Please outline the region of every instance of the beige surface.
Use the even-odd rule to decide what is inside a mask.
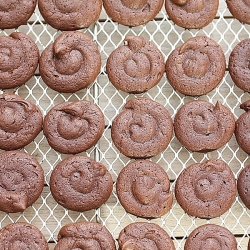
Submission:
[[[45,115],[52,106],[63,101],[83,99],[87,99],[94,102],[100,106],[105,115],[106,128],[103,136],[95,147],[82,154],[99,160],[110,170],[115,182],[119,172],[130,160],[119,153],[112,143],[110,132],[110,127],[112,121],[126,101],[134,96],[116,90],[108,80],[105,70],[105,63],[108,56],[113,50],[121,44],[126,35],[141,35],[149,39],[157,45],[164,55],[165,59],[172,50],[190,37],[198,35],[206,35],[217,41],[222,47],[227,59],[233,47],[241,40],[249,37],[250,26],[241,24],[230,15],[224,0],[220,0],[219,12],[213,22],[202,30],[186,30],[175,25],[168,19],[163,9],[156,19],[143,26],[132,28],[122,26],[112,22],[103,11],[98,22],[85,31],[92,36],[97,43],[102,55],[102,70],[95,83],[86,90],[79,91],[74,94],[60,94],[48,88],[41,79],[38,72],[28,83],[14,91],[23,97],[37,104]],[[27,221],[40,228],[50,244],[50,249],[53,249],[60,227],[70,222],[82,220],[96,221],[105,225],[116,239],[123,227],[134,221],[145,221],[145,219],[139,219],[126,213],[117,199],[115,189],[108,202],[99,209],[83,213],[79,213],[65,210],[54,201],[50,194],[48,186],[49,178],[51,172],[56,163],[68,156],[59,154],[50,148],[42,133],[34,141],[23,150],[35,156],[42,165],[46,174],[46,181],[43,193],[37,202],[23,213],[13,214],[7,214],[0,212],[0,219],[1,227],[15,221]],[[174,240],[177,249],[183,249],[185,239],[196,226],[207,223],[215,223],[226,227],[232,231],[237,238],[239,249],[246,249],[250,222],[250,214],[238,197],[231,209],[221,217],[208,221],[187,216],[175,201],[170,213],[157,220],[151,220],[162,226]],[[218,150],[207,154],[191,153],[181,146],[174,136],[169,146],[162,154],[151,159],[159,163],[167,172],[172,184],[170,189],[174,190],[174,182],[179,173],[190,164],[212,158],[221,158],[228,163],[237,177],[240,170],[249,162],[248,155],[239,149],[234,136],[226,146]],[[199,97],[199,99],[207,100],[215,104],[217,99],[230,108],[237,118],[242,112],[239,108],[239,104],[249,98],[249,94],[235,87],[227,71],[220,86],[207,95]],[[167,81],[165,75],[160,83],[147,93],[139,96],[147,96],[164,105],[169,111],[173,118],[178,108],[184,103],[195,98],[184,96],[174,91]],[[21,26],[18,30],[26,33],[34,39],[41,51],[61,33],[43,23],[38,11],[32,17],[28,24]],[[10,34],[13,30],[1,31],[1,35]]]

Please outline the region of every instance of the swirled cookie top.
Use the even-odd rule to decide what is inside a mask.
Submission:
[[[119,174],[116,185],[117,194],[120,201],[126,211],[140,217],[150,218],[154,218],[159,217],[167,213],[171,208],[173,200],[173,196],[170,190],[170,184],[168,176],[162,167],[153,162],[146,160],[138,160],[125,166]]]
[[[39,64],[39,71],[44,82],[51,88],[60,92],[69,92],[71,93],[87,87],[93,83],[100,71],[101,65],[101,58],[100,53],[96,44],[92,39],[92,38],[82,32],[76,31],[69,31],[63,33],[51,44],[42,52]]]
[[[172,86],[181,93],[187,95],[196,96],[205,94],[209,92],[215,88],[221,81],[225,73],[226,65],[226,61],[224,53],[222,49],[218,43],[211,39],[207,37],[203,36],[197,36],[199,37],[190,38],[181,46],[172,51],[167,60],[166,65],[166,74],[169,81]]]
[[[174,126],[175,134],[177,138],[181,143],[185,147],[190,150],[200,152],[206,152],[214,150],[219,148],[227,143],[231,138],[234,132],[235,127],[235,123],[234,116],[228,108],[217,102],[215,106],[210,103],[206,101],[199,100],[195,100],[187,103],[182,106],[178,111],[175,117],[174,122]]]
[[[250,4],[248,0],[239,0],[235,1],[231,0],[226,0],[227,5],[229,10],[233,16],[241,22],[243,23],[250,24]]]
[[[6,150],[12,150],[21,148],[29,144],[39,133],[42,129],[43,119],[42,114],[38,107],[34,104],[28,101],[23,99],[19,96],[14,94],[1,94],[0,97],[0,148]]]
[[[103,0],[103,5],[108,15],[115,21],[123,25],[130,26],[138,26],[146,23],[150,21],[155,18],[155,17],[160,11],[163,5],[164,0],[117,0]]]
[[[37,0],[11,0],[5,1],[7,0],[1,0],[0,3],[0,21],[1,19],[0,25],[0,29],[7,29],[16,28],[21,25],[25,24],[34,12],[36,6]]]
[[[0,230],[0,249],[30,249],[45,250],[49,250],[49,247],[47,242],[45,238],[39,229],[33,225],[25,222],[19,222],[15,223],[12,223],[4,227]]]
[[[130,93],[141,93],[146,91],[150,89],[156,85],[161,79],[163,75],[164,71],[164,59],[161,53],[154,44],[148,41],[144,37],[134,36],[130,36],[125,38],[124,45],[118,48],[111,53],[107,61],[107,65],[106,67],[108,76],[110,80],[116,88],[124,91]]]
[[[204,27],[208,25],[215,18],[218,8],[219,4],[219,0],[166,0],[165,6],[167,13],[171,20],[179,26],[185,28],[191,29],[195,28],[199,29]]]
[[[98,20],[102,7],[102,0],[38,0],[38,6],[41,13],[46,22],[53,27],[60,30],[74,30],[86,28]]]
[[[213,218],[218,217],[224,213],[230,208],[234,201],[236,197],[236,182],[233,173],[228,165],[224,161],[217,159],[213,159],[207,161],[203,163],[199,163],[193,164],[186,168],[179,176],[176,183],[175,190],[176,198],[178,202],[185,211],[190,215],[202,218]]]
[[[0,36],[0,55],[1,53],[0,60],[0,88],[5,89],[14,88],[20,86],[28,81],[33,75],[38,65],[39,55],[38,47],[32,39],[27,35],[21,32],[15,32],[7,36]]]
[[[9,151],[0,154],[0,163],[1,167],[0,172],[0,210],[11,213],[16,212],[20,212],[24,211],[27,207],[31,206],[38,198],[41,194],[44,184],[44,172],[41,166],[34,157],[26,153],[19,151]]]
[[[58,164],[53,171],[51,175],[50,182],[50,189],[55,200],[61,205],[68,209],[81,212],[100,207],[103,203],[107,201],[112,191],[113,185],[112,177],[105,167],[100,163],[96,162],[89,157],[81,156],[72,156],[65,159]]]
[[[67,102],[61,103],[52,108],[44,118],[44,125],[43,130],[46,137],[51,147],[58,151],[62,153],[79,153],[86,150],[95,145],[102,135],[105,126],[104,121],[104,116],[102,112],[98,106],[89,101],[81,100],[82,101],[71,102]]]
[[[55,250],[59,250],[63,248],[66,249],[73,249],[82,248],[104,250],[116,250],[115,242],[112,236],[108,230],[103,226],[98,223],[82,222],[78,222],[74,223],[68,224],[61,228],[58,234],[58,242],[54,249]]]
[[[158,225],[154,223],[136,222],[137,223],[132,223],[125,227],[120,233],[118,239],[119,246],[121,250],[132,249],[138,249],[159,250],[164,250],[168,249],[171,250],[175,250],[175,247],[172,240],[165,230],[163,229]]]
[[[208,225],[204,225],[200,226],[191,232],[186,241],[184,246],[184,250],[191,250],[189,249],[195,250],[202,249],[205,245],[207,249],[230,250],[237,250],[237,243],[235,238],[233,234],[227,229],[221,226],[216,225],[212,224],[206,224]]]
[[[118,116],[113,120],[112,124],[111,133],[112,139],[117,148],[125,155],[132,158],[148,158],[156,155],[165,149],[168,145],[172,137],[173,129],[172,119],[167,109],[160,104],[148,98],[134,98],[127,102]]]

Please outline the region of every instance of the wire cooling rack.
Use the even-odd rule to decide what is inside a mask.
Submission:
[[[131,160],[118,152],[111,140],[110,129],[112,121],[127,101],[136,96],[119,91],[109,82],[105,69],[107,57],[114,49],[123,44],[124,38],[129,35],[136,35],[143,36],[157,45],[166,59],[171,51],[189,38],[199,35],[205,35],[217,41],[221,46],[226,56],[227,62],[231,51],[238,42],[250,36],[250,26],[242,24],[233,18],[227,9],[225,1],[220,0],[220,6],[216,17],[211,24],[200,30],[186,30],[175,25],[167,16],[164,8],[154,20],[145,25],[132,28],[120,25],[110,20],[103,11],[98,21],[87,29],[81,31],[90,35],[98,45],[102,58],[102,66],[101,71],[95,82],[88,88],[72,94],[61,94],[48,88],[43,82],[38,71],[24,86],[3,92],[14,92],[38,105],[42,111],[44,116],[55,104],[65,101],[71,101],[83,99],[89,100],[97,104],[102,110],[105,116],[105,130],[103,136],[95,147],[82,154],[102,162],[110,171],[115,181],[121,169]],[[0,212],[0,226],[2,227],[10,223],[18,221],[25,221],[35,225],[43,232],[52,250],[57,240],[57,233],[62,226],[68,223],[83,220],[101,223],[109,229],[116,240],[119,233],[126,225],[136,221],[147,221],[126,213],[119,202],[114,188],[113,192],[109,200],[98,209],[82,213],[68,211],[57,204],[51,196],[48,185],[51,172],[56,164],[67,156],[58,153],[50,148],[44,136],[41,132],[34,141],[23,149],[37,158],[44,169],[46,175],[46,179],[43,193],[35,204],[22,213],[8,214]],[[177,249],[183,249],[186,237],[199,225],[210,223],[214,223],[228,228],[236,237],[239,249],[246,249],[250,224],[250,214],[237,195],[236,199],[231,209],[220,217],[210,220],[199,219],[186,215],[174,199],[172,210],[162,218],[151,220],[164,228],[172,238]],[[152,158],[152,161],[159,163],[166,171],[171,181],[171,190],[174,190],[175,181],[180,172],[187,166],[196,162],[200,162],[213,158],[219,158],[227,162],[232,169],[236,178],[243,167],[250,163],[248,155],[239,148],[233,135],[229,143],[218,150],[206,154],[190,152],[181,146],[175,136],[166,150],[156,157]],[[218,101],[230,108],[236,119],[243,112],[239,108],[240,104],[249,99],[249,94],[245,93],[234,85],[227,70],[224,78],[218,87],[208,94],[195,99],[206,100],[214,104]],[[38,10],[36,10],[29,22],[15,30],[0,30],[1,35],[8,35],[14,31],[21,31],[32,37],[41,51],[51,43],[61,32],[54,29],[45,23]],[[164,75],[160,83],[146,93],[137,96],[146,96],[164,105],[169,111],[173,119],[181,105],[195,98],[182,95],[172,88]]]

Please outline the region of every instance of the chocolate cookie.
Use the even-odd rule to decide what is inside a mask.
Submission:
[[[249,177],[250,175],[250,165],[247,165],[240,173],[237,182],[237,187],[239,195],[242,201],[249,210],[250,208],[250,181]]]
[[[228,165],[224,161],[212,159],[202,163],[197,163],[189,166],[181,173],[177,179],[175,189],[175,195],[179,204],[187,214],[197,217],[208,219],[218,217],[227,211],[232,205],[236,197],[236,182],[233,173]]]
[[[113,183],[111,175],[104,166],[100,163],[96,162],[89,157],[81,156],[72,156],[65,159],[59,163],[53,171],[51,175],[50,182],[50,188],[52,195],[57,202],[64,207],[68,209],[81,212],[97,208],[107,201],[112,191]]]
[[[54,249],[55,250],[81,249],[88,249],[109,250],[116,250],[115,242],[112,236],[108,230],[103,226],[97,223],[83,222],[74,223],[68,224],[61,228],[58,235],[58,242]]]
[[[208,225],[204,225],[200,226],[191,232],[185,243],[184,250],[188,250],[192,249],[193,250],[206,249],[227,250],[237,250],[237,243],[235,238],[233,234],[227,229],[221,226],[212,224],[206,224]]]
[[[41,13],[46,22],[50,25],[56,29],[63,30],[74,30],[86,28],[98,20],[102,7],[102,0],[87,0],[89,1],[77,0],[38,0],[38,6]]]
[[[164,230],[159,226],[157,224],[151,223],[141,222],[137,222],[131,224],[127,226],[120,232],[118,240],[119,248],[120,249],[134,249],[147,250],[151,249],[164,250],[175,250],[175,247],[172,240],[165,230]]]
[[[1,53],[0,62],[0,88],[5,89],[14,88],[20,86],[28,81],[33,75],[38,65],[39,55],[38,47],[30,37],[23,33],[19,32],[15,32],[7,36],[0,36],[0,49]]]
[[[116,88],[129,93],[141,93],[146,91],[150,89],[156,85],[161,79],[163,75],[165,70],[164,59],[162,54],[154,44],[148,41],[142,37],[130,36],[125,38],[124,45],[118,48],[112,52],[108,59],[106,68],[109,79]]]
[[[248,100],[240,105],[240,108],[245,110],[246,112],[241,115],[236,121],[235,134],[237,142],[241,148],[243,150],[248,154],[250,154],[250,137],[249,139],[250,131],[250,124],[249,126],[250,120],[250,111],[249,113],[250,107],[250,100]]]
[[[20,151],[9,151],[0,154],[0,210],[9,213],[13,213],[20,212],[24,211],[27,207],[31,206],[39,197],[43,189],[44,183],[44,172],[42,168],[35,158],[28,154]]]
[[[104,116],[102,112],[97,105],[85,100],[80,100],[82,101],[60,103],[52,108],[45,117],[43,130],[46,137],[50,146],[56,150],[61,153],[70,154],[74,154],[79,153],[88,149],[95,145],[96,143],[101,137],[103,133],[105,124],[104,121]]]
[[[33,13],[35,9],[37,0],[14,0],[10,1],[2,0],[0,2],[0,21],[1,19],[0,25],[0,29],[7,29],[16,28],[21,25],[26,23]]]
[[[207,37],[203,36],[199,36],[197,37],[191,38],[188,40],[181,46],[172,51],[167,60],[166,65],[166,74],[169,81],[173,88],[174,88],[184,95],[188,95],[195,96],[202,95],[207,93],[214,89],[221,81],[225,73],[226,66],[226,62],[224,53],[219,44]]]
[[[201,0],[166,0],[165,5],[166,10],[168,15],[173,22],[179,26],[185,28],[192,29],[194,28],[199,29],[204,27],[208,25],[215,18],[218,8],[219,4],[219,0],[205,0],[207,1]]]
[[[97,46],[93,40],[87,35],[78,31],[70,31],[63,33],[50,45],[42,52],[39,64],[39,71],[44,82],[51,88],[60,92],[74,92],[87,87],[92,83],[93,83],[100,71],[101,65],[101,57]]]
[[[27,145],[32,142],[42,129],[43,118],[41,112],[38,107],[34,104],[21,98],[20,96],[12,94],[1,94],[0,97],[0,149],[7,150],[12,150],[21,148]]]
[[[147,160],[139,160],[141,161],[136,161],[129,164],[124,168],[120,172],[117,180],[116,187],[117,194],[120,202],[127,212],[135,215],[140,217],[151,218],[155,218],[160,217],[167,213],[171,208],[173,201],[173,196],[170,190],[170,182],[168,176],[163,168],[158,165],[157,164]]]
[[[235,122],[234,117],[230,110],[219,102],[217,102],[215,106],[207,101],[198,100],[187,103],[180,108],[177,113],[174,120],[174,126],[175,134],[177,138],[183,146],[192,151],[201,152],[207,152],[215,150],[221,147],[227,143],[231,138],[234,132],[235,126]]]
[[[6,226],[0,230],[0,249],[5,250],[17,249],[24,250],[28,249],[45,250],[49,250],[48,244],[45,238],[39,229],[33,225],[30,224],[25,222],[19,222],[17,223],[13,223]]]
[[[236,0],[238,1],[232,0],[226,0],[227,6],[232,15],[241,22],[243,23],[250,24],[250,5],[249,1],[241,0]]]
[[[232,79],[237,86],[241,89],[247,92],[250,92],[250,70],[249,66],[250,66],[249,62],[250,56],[250,39],[245,39],[236,45],[229,57],[229,72]]]
[[[112,19],[120,24],[128,26],[138,26],[144,24],[145,24],[155,18],[155,17],[160,11],[163,5],[164,0],[135,0],[137,1],[129,0],[103,0],[103,5],[107,13]]]
[[[111,137],[116,147],[125,155],[132,158],[150,158],[162,152],[168,145],[172,137],[173,131],[173,125],[171,117],[166,108],[160,104],[148,98],[135,98],[129,100],[125,105],[120,113],[113,121],[111,131]]]

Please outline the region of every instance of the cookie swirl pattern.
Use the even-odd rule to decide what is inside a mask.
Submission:
[[[175,189],[175,195],[178,202],[183,209],[190,215],[206,219],[218,217],[224,213],[230,208],[234,201],[236,197],[236,182],[233,173],[230,168],[226,163],[221,160],[212,159],[207,161],[203,163],[199,163],[191,165],[182,172],[177,179]]]
[[[208,225],[204,225],[200,226],[191,232],[186,241],[184,246],[184,250],[191,250],[189,249],[195,250],[206,249],[227,250],[237,250],[237,243],[235,238],[233,234],[227,229],[221,226],[212,224],[206,224]]]
[[[250,56],[250,39],[244,39],[244,40],[237,44],[234,48],[230,55],[229,60],[229,64],[228,66],[230,75],[234,82],[237,86],[238,87],[244,91],[249,92],[250,92],[250,88],[249,84],[250,80],[250,66],[249,62]]]
[[[170,237],[165,230],[163,230],[160,226],[156,225],[158,224],[141,222],[137,222],[131,224],[127,226],[120,232],[118,240],[119,248],[120,250],[133,249],[138,249],[159,250],[175,250],[175,247]]]
[[[2,0],[4,1],[0,1],[0,21],[1,19],[0,25],[0,29],[8,29],[15,28],[21,25],[26,23],[33,13],[35,9],[37,1],[38,0],[7,0],[9,1]]]
[[[166,63],[166,74],[169,81],[172,86],[182,94],[194,96],[206,94],[215,88],[221,81],[225,73],[226,66],[226,62],[225,57],[223,51],[220,46],[216,42],[209,38],[204,36],[200,36],[192,38],[188,40],[181,46],[175,49],[169,56]]]
[[[89,157],[81,156],[73,156],[65,159],[56,166],[51,175],[50,182],[50,189],[53,196],[56,201],[61,205],[68,209],[81,212],[89,210],[100,207],[109,197],[112,191],[113,185],[112,177],[105,167],[100,163],[96,162]]]
[[[161,53],[156,46],[142,37],[130,36],[126,37],[124,41],[125,45],[118,48],[111,53],[107,61],[107,73],[110,80],[116,88],[129,93],[141,93],[146,91],[155,86],[161,79],[164,73],[164,59]]]
[[[249,113],[250,107],[250,100],[248,100],[240,105],[240,108],[246,111],[244,112],[246,113],[241,114],[239,118],[237,119],[236,124],[235,133],[236,139],[238,144],[241,148],[243,150],[247,153],[250,154],[250,142],[249,138],[250,132],[250,128],[249,124],[250,120],[250,111]]]
[[[171,20],[176,24],[181,27],[191,29],[195,28],[198,29],[202,28],[208,25],[215,17],[218,10],[219,4],[219,0],[166,0],[165,5],[166,11]]]
[[[92,83],[93,83],[100,71],[101,63],[101,57],[97,46],[89,36],[79,31],[69,31],[61,34],[54,42],[45,49],[41,55],[39,66],[39,71],[44,82],[51,88],[59,92],[74,92],[87,87]]]
[[[172,137],[173,129],[173,125],[171,117],[166,108],[160,104],[148,98],[134,98],[127,102],[120,113],[113,121],[111,131],[112,140],[117,148],[125,155],[132,158],[148,158],[157,155],[167,147]]]
[[[167,213],[171,208],[173,201],[173,196],[170,190],[170,182],[166,173],[163,168],[158,165],[157,164],[147,160],[139,160],[141,161],[136,161],[129,164],[124,168],[121,171],[118,177],[116,185],[117,194],[120,201],[125,210],[130,213],[140,217],[151,218],[156,218],[161,216]]]
[[[56,29],[63,30],[74,30],[86,28],[98,20],[100,14],[102,9],[102,0],[38,0],[38,6],[41,13],[46,22],[50,25]]]
[[[79,153],[88,149],[94,145],[99,140],[103,133],[105,124],[104,123],[104,116],[102,112],[99,107],[92,103],[88,101],[82,100],[83,101],[71,102],[65,102],[57,105],[50,110],[44,119],[44,128],[43,126],[44,133],[51,147],[61,153],[70,154],[74,154]]]
[[[250,165],[248,165],[243,169],[242,169],[238,177],[237,183],[237,187],[238,193],[241,199],[241,200],[248,209],[250,209],[250,182],[249,178],[250,172]]]
[[[44,183],[44,172],[42,168],[35,158],[26,153],[18,151],[9,151],[0,154],[0,166],[1,164],[0,173],[0,210],[6,212],[10,213],[15,212],[20,212],[24,211],[27,207],[31,206],[39,197],[43,189]]]
[[[199,100],[197,101],[192,101],[183,105],[178,111],[175,117],[174,122],[174,126],[175,134],[177,138],[183,146],[192,151],[203,152],[207,152],[218,149],[227,143],[231,138],[234,132],[235,127],[235,123],[234,116],[228,108],[217,102],[215,106],[210,103],[206,101]]]
[[[13,223],[6,226],[0,230],[0,249],[6,250],[5,249],[11,250],[18,249],[28,249],[45,250],[49,250],[48,244],[45,238],[41,232],[38,228],[28,223],[24,222],[19,222],[17,223]]]
[[[17,95],[11,94],[1,94],[0,97],[0,148],[4,150],[12,150],[21,148],[29,144],[39,133],[42,129],[43,119],[42,114],[38,107],[34,104],[30,102],[23,99]]]
[[[249,19],[250,13],[250,4],[248,0],[240,0],[236,1],[230,0],[226,0],[227,6],[232,15],[238,20],[243,23],[250,24],[250,17]]]
[[[163,5],[164,0],[108,0],[103,0],[103,5],[108,15],[115,21],[123,25],[130,26],[138,26],[144,24],[145,24],[155,18],[155,17],[160,11]]]
[[[58,235],[58,242],[54,249],[55,250],[81,249],[110,250],[116,250],[115,242],[110,233],[105,227],[97,223],[83,222],[74,223],[68,224],[61,228]]]
[[[33,75],[38,65],[39,55],[38,47],[30,37],[23,33],[19,32],[15,32],[7,36],[0,36],[0,88],[5,89],[14,88],[22,85],[28,81]]]

